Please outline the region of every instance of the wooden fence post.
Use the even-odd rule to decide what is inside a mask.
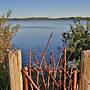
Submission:
[[[79,85],[78,86],[79,90],[90,90],[90,50],[85,50],[87,51],[83,51],[81,54],[81,65],[80,74]]]
[[[21,50],[13,50],[11,51],[10,51],[8,56],[9,60],[9,64],[10,78],[10,86],[11,90],[23,90],[22,78],[22,74],[21,71],[22,67],[21,62],[22,64],[21,54]]]

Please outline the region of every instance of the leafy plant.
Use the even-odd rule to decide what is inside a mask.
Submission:
[[[14,37],[19,28],[19,25],[13,26],[11,24],[10,25],[8,21],[11,14],[11,10],[10,10],[0,18],[0,62],[4,61],[6,58],[5,58],[7,50],[12,48],[12,42],[11,42],[13,37]]]
[[[8,55],[8,50],[13,48],[12,45],[12,40],[19,28],[19,25],[13,26],[11,24],[10,25],[8,21],[11,14],[11,10],[9,10],[5,15],[4,13],[0,19],[0,90],[9,90],[9,82],[10,84],[9,79],[9,73],[8,64],[8,60],[7,53]]]
[[[81,51],[85,50],[90,49],[90,33],[89,29],[90,25],[89,27],[89,22],[88,20],[86,25],[81,24],[81,23],[80,19],[75,18],[74,23],[74,24],[70,26],[70,30],[66,32],[65,32],[62,34],[63,38],[63,40],[62,40],[64,44],[65,45],[66,45],[68,49],[67,50],[68,55],[69,54],[73,52],[74,52],[75,56],[76,64],[79,68],[80,62],[80,55]]]
[[[10,84],[9,79],[9,72],[7,62],[6,63],[4,62],[5,63],[0,63],[0,90],[9,90],[10,86],[9,88],[10,85],[8,84]]]

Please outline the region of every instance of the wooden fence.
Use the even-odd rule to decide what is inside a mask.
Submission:
[[[77,86],[77,68],[75,67],[73,62],[72,61],[72,66],[73,67],[69,68],[67,63],[68,63],[66,59],[66,48],[64,51],[64,59],[61,59],[61,53],[59,56],[57,63],[55,63],[54,53],[55,52],[51,51],[50,56],[50,63],[48,64],[45,58],[45,51],[42,52],[42,57],[41,62],[38,62],[38,61],[35,56],[36,55],[32,55],[32,51],[30,49],[30,53],[29,55],[30,57],[29,64],[28,66],[24,66],[22,70],[22,66],[21,61],[22,63],[21,54],[21,50],[10,51],[9,56],[9,62],[10,74],[11,90],[76,90]],[[34,58],[32,62],[32,57]],[[22,71],[22,75],[21,73]],[[23,79],[22,77],[23,75]]]
[[[37,60],[36,55],[36,53],[33,54],[32,50],[30,50],[29,55],[29,61],[28,66],[24,66],[22,69],[22,63],[21,50],[16,50],[10,51],[8,57],[9,55],[9,61],[10,79],[10,83],[11,90],[77,90],[77,69],[74,64],[75,60],[73,54],[74,56],[74,52],[72,52],[70,56],[72,61],[71,67],[69,67],[67,58],[66,57],[66,49],[64,49],[64,55],[62,59],[61,56],[61,52],[59,52],[58,60],[56,64],[55,60],[56,62],[56,58],[54,58],[54,53],[52,49],[49,56],[49,59],[47,63],[46,56],[46,52],[50,42],[52,36],[52,32],[49,38],[49,39],[45,48],[41,53],[41,60]],[[89,90],[90,88],[90,76],[89,72],[90,58],[90,51],[83,51],[81,57],[82,58],[80,76],[80,81],[78,85],[79,86],[79,90]]]

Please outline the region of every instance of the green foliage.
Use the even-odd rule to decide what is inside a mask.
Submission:
[[[4,13],[0,19],[0,90],[9,90],[9,82],[10,84],[9,80],[9,76],[8,61],[8,56],[7,58],[8,50],[11,49],[12,49],[12,40],[19,28],[19,25],[13,26],[10,24],[9,24],[8,20],[11,14],[11,10],[9,10],[5,15]]]
[[[69,54],[73,52],[73,50],[75,54],[75,58],[76,60],[77,66],[79,66],[80,60],[80,55],[81,51],[85,50],[90,49],[90,33],[89,29],[90,25],[89,27],[89,21],[86,22],[88,22],[87,25],[82,25],[79,19],[81,18],[77,19],[75,19],[74,24],[70,26],[70,30],[66,32],[65,32],[61,35],[63,35],[63,41],[64,45],[66,45],[68,49],[67,50],[68,55]]]
[[[10,86],[9,88],[10,84],[9,86],[10,83],[9,80],[9,76],[8,63],[6,62],[7,63],[3,62],[5,63],[0,63],[0,90],[9,90]]]
[[[15,35],[18,30],[19,26],[20,25],[12,26],[12,25],[8,23],[9,16],[11,15],[11,11],[10,10],[0,18],[0,62],[4,61],[5,59],[6,54],[7,50],[12,48],[12,44],[11,41],[12,39]]]

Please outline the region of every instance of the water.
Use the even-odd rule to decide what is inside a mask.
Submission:
[[[18,23],[19,25],[20,23],[20,30],[16,35],[13,40],[14,47],[17,48],[21,49],[22,51],[23,59],[23,63],[28,63],[29,58],[28,55],[29,52],[28,51],[31,47],[33,51],[34,50],[35,50],[37,47],[39,51],[42,51],[45,47],[47,43],[47,41],[51,33],[53,32],[53,34],[52,39],[50,44],[49,49],[53,49],[56,53],[57,51],[57,47],[62,47],[62,40],[61,42],[62,36],[60,35],[64,32],[65,32],[70,29],[70,23],[71,25],[73,21],[71,20],[50,20],[52,21],[48,20],[31,20],[23,21],[25,20],[21,20],[17,21],[10,21],[10,23],[12,23],[14,25]]]

